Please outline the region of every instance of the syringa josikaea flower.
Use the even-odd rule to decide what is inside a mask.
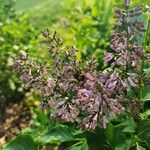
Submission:
[[[91,98],[92,94],[92,91],[84,89],[80,89],[77,94],[78,100],[79,98],[82,102],[82,100],[85,101],[86,101]]]
[[[54,93],[54,89],[56,86],[56,84],[52,81],[50,80],[46,82],[48,83],[44,86],[43,87],[42,92],[44,96],[49,96],[53,94]]]
[[[125,5],[128,6],[130,5],[130,0],[125,0]]]
[[[72,122],[76,121],[77,117],[79,113],[79,111],[77,107],[75,105],[70,103],[71,104],[64,102],[66,101],[61,101],[63,102],[58,102],[55,107],[55,112],[51,114],[51,118],[55,120],[58,120],[66,122]]]
[[[103,71],[105,72],[90,73],[86,73],[86,81],[84,85],[84,88],[79,90],[77,93],[77,97],[76,101],[79,109],[80,107],[83,112],[84,119],[83,120],[80,124],[81,127],[88,130],[96,128],[97,126],[101,126],[105,128],[110,116],[113,116],[121,112],[123,108],[115,98],[116,97],[112,98],[111,99],[112,95],[118,95],[120,91],[119,90],[121,89],[119,83],[121,83],[119,78],[119,74],[115,73],[111,73],[107,71]],[[87,83],[88,80],[93,83],[87,84]]]
[[[108,53],[107,50],[104,54],[104,63],[106,64],[111,61],[114,57],[114,54],[112,53]]]

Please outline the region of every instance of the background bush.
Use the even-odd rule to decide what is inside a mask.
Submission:
[[[75,44],[79,48],[80,52],[78,57],[83,59],[89,55],[95,54],[99,60],[100,68],[104,68],[102,61],[103,51],[107,49],[110,41],[110,36],[111,25],[113,21],[112,17],[114,8],[121,6],[122,1],[118,0],[108,0],[107,2],[104,0],[82,0],[75,1],[77,0],[47,0],[43,1],[37,0],[33,1],[27,0],[16,0],[16,2],[9,0],[1,0],[0,3],[0,57],[1,66],[0,64],[0,103],[2,110],[5,103],[23,98],[27,91],[24,90],[22,83],[16,73],[12,71],[10,67],[13,61],[12,56],[17,55],[20,50],[24,50],[30,53],[33,58],[42,61],[47,58],[49,58],[44,45],[40,43],[42,39],[40,36],[40,32],[48,27],[52,31],[56,30],[66,44],[70,45]],[[28,128],[21,133],[17,138],[6,145],[4,149],[11,150],[21,150],[28,144],[27,150],[37,150],[46,145],[47,149],[50,147],[59,147],[59,149],[74,150],[85,150],[90,148],[93,150],[97,147],[101,147],[101,149],[130,150],[135,149],[139,150],[150,149],[150,109],[149,111],[150,103],[150,87],[146,87],[143,90],[143,99],[144,107],[140,114],[140,119],[135,119],[128,114],[124,114],[113,120],[112,121],[105,130],[99,130],[92,132],[84,132],[75,128],[75,125],[67,125],[50,122],[46,114],[41,112],[38,108],[32,110],[33,118],[31,127]],[[140,19],[145,21],[146,30],[144,45],[147,52],[150,52],[150,0],[134,0],[131,5],[141,5],[144,11],[144,16]],[[144,70],[150,78],[150,69]]]

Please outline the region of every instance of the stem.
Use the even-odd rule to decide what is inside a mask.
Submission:
[[[129,24],[127,23],[126,36],[127,36],[126,39],[127,45],[126,46],[126,50],[129,51],[129,31],[128,30]],[[126,66],[125,70],[126,78],[127,80],[128,75],[127,75],[129,67],[129,64],[127,60],[126,61]],[[128,21],[128,7],[126,7],[126,18]],[[127,95],[127,90],[126,92],[126,97]]]
[[[150,25],[150,15],[148,18],[148,23],[146,32],[144,45],[144,49],[146,50],[146,46],[147,44],[149,31]]]
[[[140,74],[139,85],[138,98],[139,99],[141,99],[142,95],[142,88],[143,90],[142,86],[143,88],[142,82],[143,84],[143,73],[144,61],[142,56],[141,60],[140,69]]]

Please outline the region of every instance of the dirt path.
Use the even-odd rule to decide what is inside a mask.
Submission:
[[[17,135],[20,131],[30,125],[31,115],[29,107],[26,105],[25,101],[18,101],[20,102],[9,103],[5,108],[5,110],[3,114],[2,113],[3,118],[0,123],[0,149],[4,143]]]

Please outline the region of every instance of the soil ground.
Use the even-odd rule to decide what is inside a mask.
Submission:
[[[31,115],[30,110],[28,106],[25,102],[26,101],[18,101],[16,102],[10,103],[6,105],[4,111],[2,115],[2,117],[0,121],[0,149],[4,143],[9,140],[15,137],[21,131],[28,126],[29,126],[31,118]]]

